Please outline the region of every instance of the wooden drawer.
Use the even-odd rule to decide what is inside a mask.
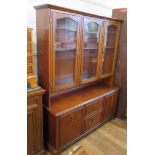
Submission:
[[[101,101],[94,102],[85,106],[85,114],[86,116],[90,114],[94,113],[98,111],[102,111],[103,107],[102,108],[103,102],[103,100],[99,100]]]
[[[96,114],[95,119],[95,125],[102,123],[103,119],[103,112],[100,112]]]
[[[97,113],[96,114],[89,118],[85,120],[85,130],[88,130],[92,128],[101,123],[102,123],[103,119],[103,115],[102,111]]]
[[[83,118],[82,120],[83,112],[83,107],[79,109],[63,116],[59,118],[60,132],[60,141],[59,146],[63,146],[64,145],[68,142],[74,139],[80,135],[82,131],[82,124]]]
[[[94,127],[95,125],[95,116],[93,116],[85,120],[85,130],[88,130]]]

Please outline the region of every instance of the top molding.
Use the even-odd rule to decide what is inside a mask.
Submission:
[[[119,19],[113,18],[111,18],[103,16],[95,15],[90,13],[82,12],[83,11],[74,10],[72,9],[59,6],[48,4],[45,4],[36,6],[33,7],[37,10],[46,8],[50,8],[51,9],[64,11],[78,14],[86,16],[89,16],[97,18],[105,19],[119,22],[123,22],[124,21]]]

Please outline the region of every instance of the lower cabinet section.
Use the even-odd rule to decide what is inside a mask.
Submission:
[[[46,122],[46,130],[47,135],[46,146],[49,151],[54,154],[58,154],[59,155],[61,151],[78,140],[82,137],[88,134],[94,130],[113,117],[114,117],[116,109],[118,95],[119,89],[115,89],[110,91],[103,94],[103,95],[83,104],[81,103],[75,107],[70,108],[72,109],[67,109],[64,111],[59,112],[61,113],[52,113],[48,107],[44,108],[45,112]]]

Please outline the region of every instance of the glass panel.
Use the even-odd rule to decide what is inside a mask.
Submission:
[[[104,61],[102,71],[104,74],[111,73],[112,71],[113,64],[114,54],[114,49],[111,48],[110,50],[110,48],[105,50]]]
[[[107,38],[106,47],[113,48],[115,47],[115,43],[116,37],[117,27],[113,25],[109,25],[111,26],[108,26],[107,33]]]
[[[55,78],[56,86],[62,85],[64,84],[71,83],[75,82],[75,69],[76,55],[77,33],[78,23],[75,21],[71,19],[66,17],[66,18],[57,19],[56,22],[56,38],[55,61]]]
[[[106,41],[105,52],[103,65],[102,72],[103,74],[112,73],[112,72],[114,57],[115,44],[116,40],[117,27],[113,25],[109,25],[111,26],[108,26],[107,31],[107,39]]]
[[[83,66],[82,79],[85,80],[94,77],[96,77],[97,62],[98,54],[99,35],[99,25],[95,22],[89,21],[89,20],[85,18],[84,21],[84,43],[83,60]]]

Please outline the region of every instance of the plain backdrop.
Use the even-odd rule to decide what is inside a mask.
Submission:
[[[155,133],[155,90],[154,92],[155,84],[155,47],[154,49],[155,41],[154,37],[155,35],[155,17],[154,1],[148,0],[142,1],[128,1],[128,53],[128,80],[128,110],[127,114],[128,118],[128,155],[154,155],[155,153],[154,145]],[[27,155],[27,87],[26,54],[27,48],[26,44],[27,12],[27,1],[15,0],[13,1],[1,1],[0,10],[0,20],[1,18],[0,27],[0,126],[0,155]],[[87,5],[83,5],[83,7],[87,7]],[[71,1],[76,3],[76,0]],[[95,8],[93,11],[98,11]]]

